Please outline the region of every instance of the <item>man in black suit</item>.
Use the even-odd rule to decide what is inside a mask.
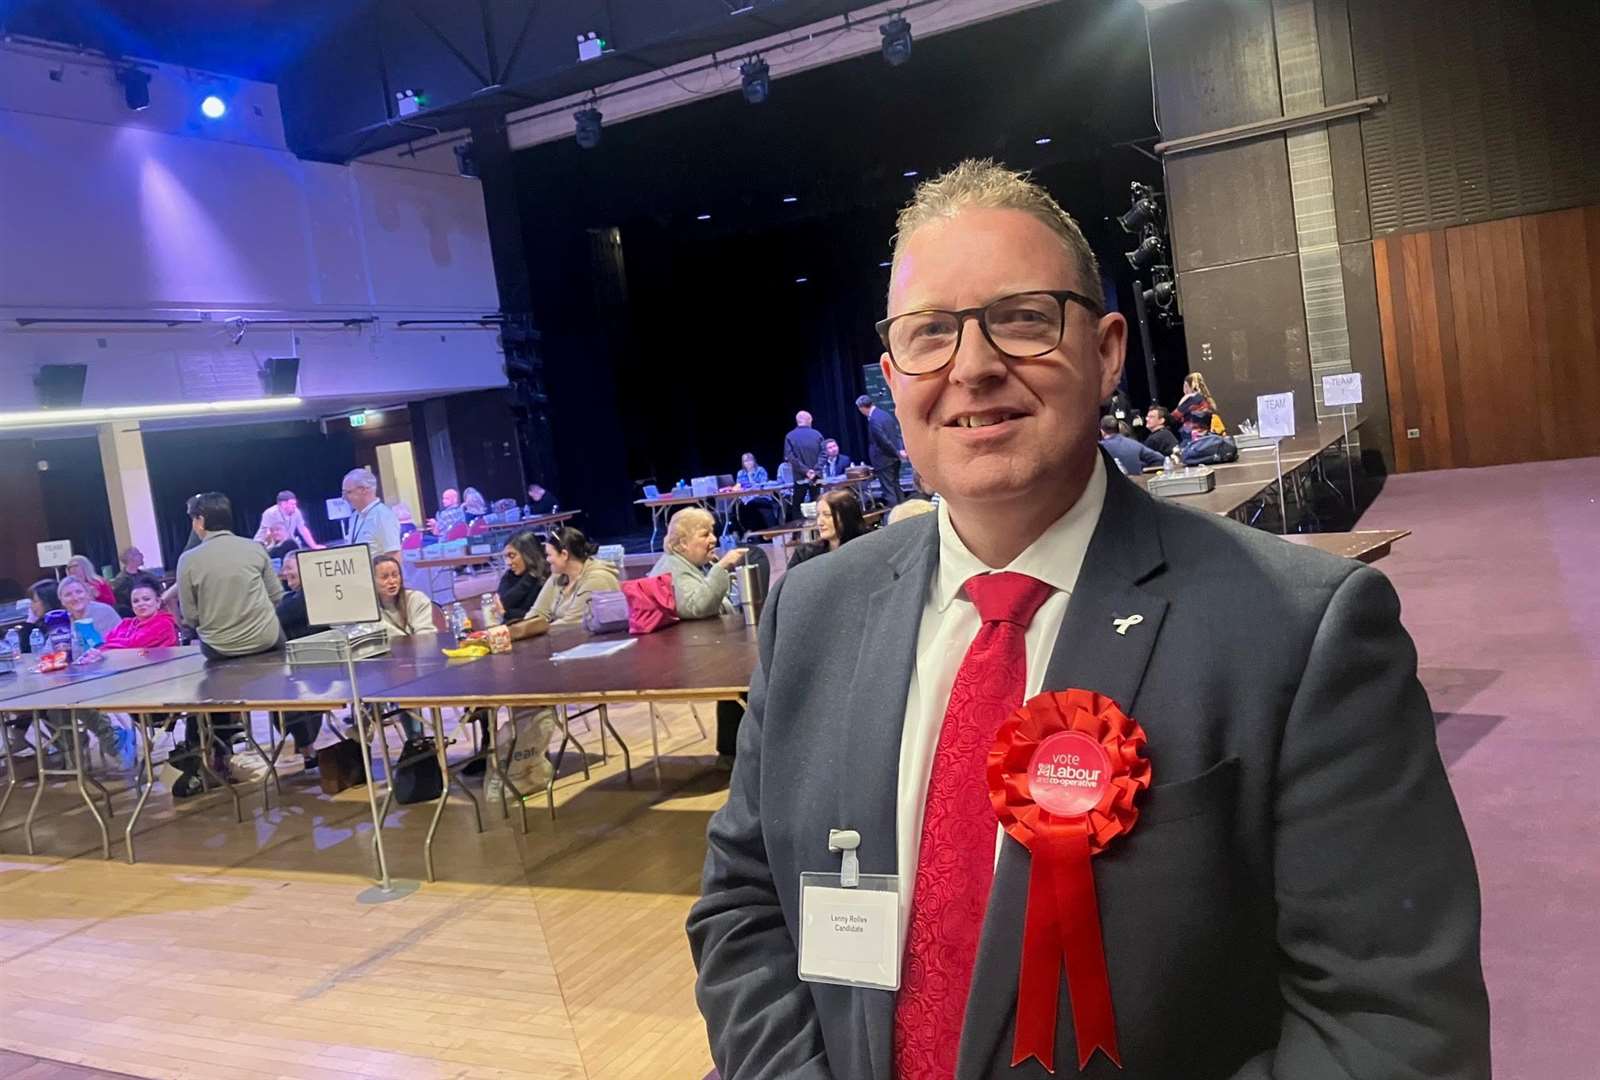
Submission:
[[[882,362],[913,459],[942,497],[938,511],[877,531],[786,573],[769,594],[729,798],[710,823],[702,895],[687,924],[714,1058],[724,1080],[1048,1080],[1043,1063],[1015,1053],[1018,1007],[1044,1011],[1031,1037],[1053,1047],[1055,1074],[1107,1080],[1485,1080],[1489,1075],[1488,1007],[1479,960],[1480,897],[1469,843],[1436,746],[1433,718],[1392,586],[1378,570],[1148,496],[1095,449],[1097,407],[1121,374],[1127,323],[1104,309],[1097,263],[1075,222],[1036,184],[991,162],[969,162],[922,186],[899,218]],[[1138,820],[1090,860],[1092,906],[1077,893],[1069,926],[1103,942],[1105,982],[1064,981],[1059,996],[1018,994],[1037,853],[997,826],[985,760],[1014,701],[1069,689],[1102,695],[1144,728],[1150,787],[1132,798]],[[840,847],[850,846],[861,875],[894,875],[873,898],[803,889],[800,874],[846,870]],[[1121,1066],[1089,1041],[1081,1070],[1075,1009],[1100,988]],[[820,904],[860,911],[862,938],[842,938]],[[1055,985],[1060,944],[1029,952]],[[993,607],[997,589],[1029,600]]]
[[[867,420],[869,445],[868,460],[875,471],[881,488],[885,505],[891,508],[902,500],[901,479],[902,464],[907,458],[899,422],[893,414],[876,406],[869,395],[864,394],[856,399],[857,408]]]
[[[832,479],[843,477],[852,464],[849,457],[841,453],[838,442],[833,439],[826,439],[824,445],[824,451],[818,466],[819,474],[822,479]]]
[[[795,504],[814,501],[816,494],[815,482],[818,477],[818,463],[823,451],[824,437],[812,427],[813,417],[809,412],[802,410],[796,414],[796,427],[785,436],[784,459],[791,467],[795,483]]]

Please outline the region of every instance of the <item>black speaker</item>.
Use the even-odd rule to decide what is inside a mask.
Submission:
[[[261,374],[264,391],[270,396],[293,396],[297,393],[298,371],[300,361],[298,357],[269,358],[263,366]]]
[[[75,408],[82,405],[87,369],[86,364],[44,364],[40,369],[34,380],[39,403],[44,408]]]

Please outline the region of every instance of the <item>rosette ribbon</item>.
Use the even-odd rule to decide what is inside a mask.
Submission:
[[[1083,689],[1044,693],[1027,701],[1001,725],[986,762],[991,799],[1002,827],[1031,852],[1031,862],[1017,1000],[1013,1067],[1033,1057],[1053,1073],[1060,970],[1065,967],[1080,1072],[1098,1048],[1121,1068],[1091,857],[1132,828],[1139,816],[1135,798],[1150,785],[1150,762],[1140,754],[1146,744],[1144,730],[1110,699]],[[1054,741],[1084,747],[1099,764],[1109,765],[1104,778],[1076,782],[1079,797],[1099,791],[1098,801],[1082,812],[1062,815],[1048,811],[1034,798],[1040,744],[1064,731],[1078,733],[1080,738]]]

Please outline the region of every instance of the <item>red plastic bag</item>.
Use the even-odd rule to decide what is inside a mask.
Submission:
[[[621,589],[627,600],[629,633],[636,635],[647,634],[678,622],[672,576],[668,573],[657,576],[621,582]]]

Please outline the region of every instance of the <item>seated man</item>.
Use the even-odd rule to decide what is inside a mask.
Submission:
[[[227,496],[216,491],[190,497],[187,509],[201,545],[181,555],[177,568],[177,588],[182,622],[196,629],[203,650],[209,658],[222,658],[252,655],[280,647],[284,637],[274,608],[284,591],[264,547],[234,534],[231,503]]]
[[[552,514],[558,512],[558,505],[555,495],[544,488],[537,480],[529,484],[527,490],[528,501],[526,505],[530,515],[537,516]]]
[[[1125,475],[1138,475],[1147,466],[1160,467],[1165,463],[1165,457],[1122,432],[1123,424],[1113,416],[1108,415],[1100,419],[1100,444],[1118,464]]]
[[[843,477],[852,464],[849,457],[841,453],[837,440],[829,438],[825,441],[823,455],[819,461],[819,474],[824,480]]]
[[[1145,445],[1165,457],[1178,447],[1178,438],[1172,431],[1170,424],[1171,413],[1166,407],[1158,404],[1152,404],[1147,412],[1145,419],[1147,431]]]
[[[460,505],[460,496],[455,488],[447,488],[441,493],[439,510],[436,516],[428,521],[429,529],[435,536],[444,537],[455,525],[465,524],[465,515]]]

